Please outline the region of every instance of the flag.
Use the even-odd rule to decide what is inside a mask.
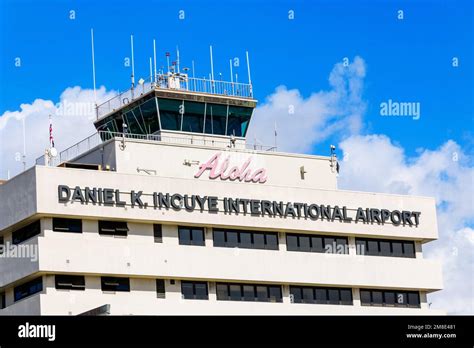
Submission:
[[[50,145],[53,149],[55,147],[54,142],[53,134],[53,130],[51,116],[50,117],[49,133],[49,137]]]

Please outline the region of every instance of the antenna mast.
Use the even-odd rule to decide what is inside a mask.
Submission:
[[[152,86],[154,81],[153,76],[152,61],[152,59],[153,58],[149,57],[149,64],[150,76],[150,80]]]
[[[180,71],[180,61],[179,50],[178,46],[176,47],[177,53],[177,72],[179,75]]]
[[[92,56],[92,62],[93,80],[94,98],[94,102],[96,110],[96,119],[98,119],[98,109],[97,104],[96,85],[96,80],[95,63],[94,44],[94,35],[93,28],[91,28],[91,36]]]
[[[248,51],[246,51],[246,57],[248,73],[248,82],[250,86],[250,95],[252,96],[253,92],[252,94],[252,84],[251,80],[250,67]]]
[[[154,57],[154,77],[153,81],[155,82],[156,85],[157,79],[156,81],[157,77],[156,58],[156,44],[155,39],[153,39],[153,43]]]
[[[135,83],[134,72],[134,50],[133,39],[133,35],[131,35],[131,62],[132,66],[131,83],[131,88],[132,100],[134,97],[134,87]]]
[[[212,44],[210,47],[210,56],[211,72],[211,80],[214,80],[214,74],[213,59],[213,55]]]
[[[26,168],[26,135],[25,124],[25,120],[26,116],[25,115],[22,119],[23,133],[23,157],[22,155],[23,161],[23,169],[25,172]]]

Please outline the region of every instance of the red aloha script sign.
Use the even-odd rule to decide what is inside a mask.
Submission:
[[[206,171],[209,170],[209,179],[215,179],[219,178],[222,180],[239,181],[259,183],[265,183],[267,180],[266,168],[260,168],[254,171],[249,168],[251,161],[251,156],[240,166],[234,166],[229,169],[230,156],[226,157],[222,164],[220,162],[221,153],[217,153],[206,162],[201,164],[198,171],[193,177],[198,178]]]

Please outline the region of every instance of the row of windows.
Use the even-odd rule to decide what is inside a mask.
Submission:
[[[357,254],[377,256],[405,257],[410,258],[415,258],[415,249],[414,242],[410,241],[389,240],[385,240],[367,239],[356,238],[356,246]]]
[[[312,287],[308,287],[290,286],[290,293],[291,299],[293,303],[306,303],[342,305],[353,305],[352,292],[352,288],[334,288]]]
[[[246,284],[227,283],[216,283],[216,300],[228,301],[283,302],[281,285]],[[290,298],[293,303],[344,305],[353,305],[352,288],[345,288],[294,286],[290,286]],[[371,306],[388,306],[420,308],[420,292],[410,291],[360,289],[360,296],[361,304]],[[182,297],[186,299],[205,300],[209,299],[208,282],[182,281],[181,286]],[[78,275],[55,275],[55,289],[85,291],[85,277]],[[101,278],[101,290],[107,292],[130,292],[130,279],[123,277],[105,277]],[[42,276],[14,288],[14,298],[15,302],[42,291],[43,287]],[[164,279],[156,279],[156,286],[157,298],[165,298],[166,294],[165,283]],[[5,308],[5,293],[0,293],[0,309]]]
[[[287,239],[287,250],[290,251],[315,252],[320,253],[337,253],[348,254],[349,252],[347,247],[348,243],[347,237],[316,236],[312,236],[301,234],[287,234],[286,241]]]
[[[213,229],[213,241],[215,247],[233,247],[257,249],[279,250],[278,233],[222,229]],[[348,254],[349,252],[347,237],[298,234],[286,234],[287,251]],[[413,241],[383,240],[364,238],[356,238],[356,250],[358,255],[368,255],[415,258],[415,245]],[[186,245],[205,246],[205,241],[204,227],[190,227],[178,226],[179,244]],[[100,220],[99,225],[99,235],[127,236],[129,229],[126,221],[106,221]],[[61,232],[82,233],[82,220],[78,219],[53,218],[53,231]],[[39,220],[13,232],[13,243],[18,244],[40,233],[40,224]],[[161,224],[154,224],[154,236],[155,242],[159,243],[163,241]]]
[[[217,300],[238,301],[247,301],[270,302],[282,302],[282,293],[281,286],[275,285],[261,285],[245,284],[223,283],[217,283],[216,288]]]
[[[397,291],[389,290],[385,290],[361,289],[360,294],[361,304],[371,306],[386,306],[405,307],[409,307],[420,308],[420,297],[419,292]]]
[[[213,243],[215,247],[234,247],[254,249],[261,249],[278,250],[278,234],[269,232],[255,232],[249,231],[229,230],[213,229]]]

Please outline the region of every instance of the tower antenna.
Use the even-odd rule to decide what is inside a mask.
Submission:
[[[131,42],[131,63],[132,67],[131,82],[131,89],[132,99],[134,99],[134,87],[135,83],[134,70],[134,50],[133,39],[133,35],[130,36]]]
[[[157,79],[157,72],[156,68],[157,70],[156,57],[156,44],[155,39],[153,39],[153,43],[154,57],[154,77],[153,81],[154,81],[156,85]]]
[[[92,57],[92,63],[93,81],[94,97],[94,101],[96,112],[96,119],[98,119],[97,97],[96,92],[96,80],[95,63],[94,44],[94,35],[93,28],[91,28],[91,37]]]
[[[150,76],[150,80],[152,86],[154,82],[153,76],[152,61],[152,59],[153,58],[149,57],[149,64]]]
[[[210,47],[210,56],[211,72],[211,80],[214,80],[214,74],[213,59],[213,55],[212,44]]]
[[[22,155],[23,161],[23,169],[25,172],[26,168],[26,138],[25,121],[26,117],[25,115],[22,119],[23,135],[23,157]]]
[[[250,96],[252,96],[252,84],[251,80],[250,65],[248,51],[246,51],[246,57],[248,73],[248,82],[250,86]]]
[[[177,58],[177,72],[179,75],[180,71],[180,61],[179,50],[178,46],[176,46]]]
[[[167,71],[169,75],[170,69],[170,53],[168,52],[166,52],[167,62],[167,67],[168,71]]]

